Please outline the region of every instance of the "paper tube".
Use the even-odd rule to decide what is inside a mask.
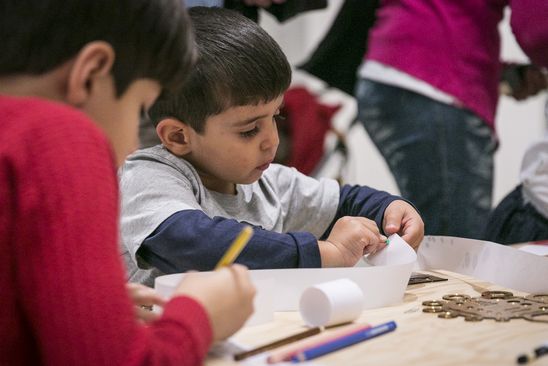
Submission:
[[[328,326],[352,321],[359,317],[363,309],[364,301],[364,294],[358,285],[354,282],[345,278],[314,285],[306,289],[301,296],[299,308],[302,317],[306,324],[310,326]]]

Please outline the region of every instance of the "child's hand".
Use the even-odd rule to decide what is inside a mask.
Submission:
[[[354,217],[346,216],[339,219],[333,227],[329,236],[326,241],[320,241],[319,245],[322,262],[323,267],[353,266],[362,258],[364,254],[376,252],[385,246],[386,237],[380,234],[379,230],[375,222],[363,217]]]
[[[160,296],[152,289],[146,286],[136,283],[127,283],[126,286],[127,291],[134,304],[136,318],[140,321],[146,323],[152,322],[158,318],[159,314],[151,312],[151,308],[153,305],[164,306],[166,300]]]
[[[385,211],[383,221],[384,232],[388,235],[397,233],[416,250],[419,246],[424,236],[424,223],[417,211],[408,203],[402,200],[396,200],[389,204]]]
[[[247,268],[237,264],[211,273],[205,276],[199,273],[187,273],[175,291],[174,296],[183,295],[191,297],[198,301],[205,309],[208,314],[210,322],[212,327],[214,340],[221,340],[227,338],[241,328],[246,320],[253,312],[253,300],[255,293],[255,288],[251,282]]]

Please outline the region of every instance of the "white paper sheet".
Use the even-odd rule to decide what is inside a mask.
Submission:
[[[530,293],[548,293],[548,258],[532,254],[513,248],[491,242],[453,237],[433,236],[426,236],[421,245],[418,252],[418,264],[420,269],[427,270],[438,269],[447,270],[475,277],[507,288]]]
[[[245,325],[250,326],[262,324],[272,321],[273,319],[275,308],[272,299],[272,294],[268,291],[261,289],[269,289],[273,287],[276,282],[271,278],[265,277],[251,278],[257,290],[254,300],[254,313],[247,321]],[[168,275],[160,276],[155,279],[155,289],[158,294],[165,298],[170,298],[178,284],[183,280],[184,273],[177,273]],[[199,275],[207,276],[214,272],[199,272]]]
[[[402,299],[414,264],[416,260],[416,254],[410,246],[394,234],[390,239],[390,245],[382,251],[389,250],[394,254],[394,262],[389,258],[375,266],[365,260],[359,262],[355,267],[337,268],[309,268],[266,270],[251,270],[251,276],[254,281],[267,278],[275,279],[275,285],[268,290],[272,295],[275,311],[297,311],[299,307],[299,299],[305,289],[319,283],[345,278],[355,282],[362,289],[365,298],[364,309],[380,307],[399,303]],[[406,263],[402,258],[408,258]]]
[[[548,244],[544,245],[525,245],[519,248],[519,250],[529,253],[542,256],[548,256]]]
[[[372,255],[364,257],[365,262],[372,266],[399,265],[408,264],[414,262],[417,258],[414,250],[398,235],[394,234],[389,237],[389,243],[385,248],[385,249]]]
[[[259,270],[250,270],[250,276],[257,289],[257,295],[255,301],[255,310],[264,314],[254,314],[253,318],[268,319],[272,311],[298,311],[300,297],[305,289],[316,284],[346,278],[358,284],[364,294],[364,309],[375,308],[399,303],[402,299],[416,259],[416,255],[413,249],[396,234],[390,236],[390,244],[376,256],[376,262],[371,259],[361,261],[356,267],[338,268],[310,268]],[[181,279],[181,274],[156,277],[155,288],[161,295],[169,297]],[[252,324],[259,324],[262,322],[253,320]],[[388,255],[381,255],[385,250]],[[205,276],[208,272],[202,272]]]

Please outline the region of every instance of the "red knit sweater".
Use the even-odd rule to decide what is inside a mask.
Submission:
[[[162,318],[149,327],[139,325],[135,320],[131,301],[126,293],[123,270],[118,249],[118,198],[116,177],[112,154],[105,136],[84,114],[60,104],[36,99],[0,97],[0,365],[151,365],[159,364],[196,365],[202,363],[212,338],[210,324],[204,309],[189,297],[178,297],[167,305]]]

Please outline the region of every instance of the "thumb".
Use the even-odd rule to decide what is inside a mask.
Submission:
[[[383,223],[383,229],[386,235],[390,235],[399,232],[401,225],[402,220],[405,213],[405,209],[398,205],[394,205],[391,210],[388,207],[385,213]]]

